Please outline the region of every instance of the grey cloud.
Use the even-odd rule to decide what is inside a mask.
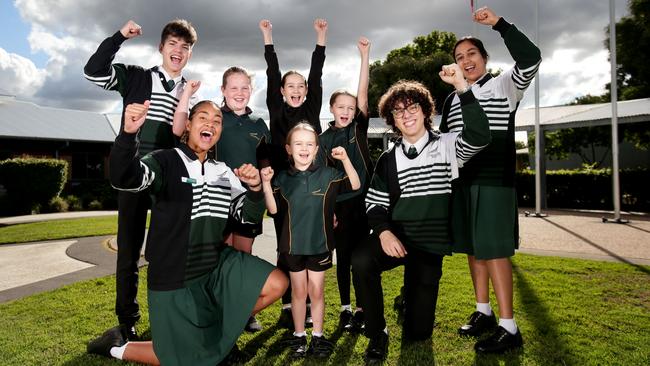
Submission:
[[[372,42],[371,60],[383,59],[389,50],[407,44],[414,36],[427,34],[433,30],[447,30],[461,36],[472,33],[476,27],[479,36],[485,42],[493,62],[508,63],[513,62],[497,33],[482,25],[475,26],[470,20],[469,1],[449,0],[360,1],[338,0],[329,1],[279,0],[236,1],[230,0],[216,2],[207,0],[183,2],[168,0],[153,2],[119,0],[111,2],[110,10],[105,2],[75,2],[68,5],[42,0],[30,0],[19,3],[25,10],[21,13],[25,20],[37,25],[54,34],[68,34],[85,42],[97,44],[105,37],[115,32],[129,19],[134,19],[143,27],[144,35],[128,42],[128,46],[157,45],[162,26],[168,21],[177,17],[189,19],[196,27],[200,37],[191,62],[208,63],[214,72],[236,64],[258,73],[264,73],[263,42],[257,24],[260,19],[267,18],[273,22],[273,34],[282,69],[307,69],[316,38],[312,25],[314,17],[323,17],[329,21],[327,60],[326,65],[333,65],[345,59],[358,58],[355,43],[360,34],[368,36]],[[603,49],[604,29],[609,20],[608,2],[576,0],[540,0],[540,45],[545,56],[550,55],[557,47],[577,49],[580,55],[586,55]],[[70,60],[64,71],[66,75],[60,80],[48,80],[36,97],[50,104],[76,106],[83,105],[82,109],[108,108],[116,97],[87,83],[80,74],[85,58],[81,60]],[[515,24],[530,37],[534,39],[534,1],[493,0],[476,2],[481,5],[488,3],[496,12]],[[338,76],[324,75],[325,92],[338,88]],[[626,12],[626,2],[616,1],[616,11],[619,17]],[[264,98],[257,97],[253,101],[263,108]],[[355,68],[349,74],[356,80],[358,72]]]

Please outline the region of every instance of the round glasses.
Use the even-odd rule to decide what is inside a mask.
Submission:
[[[419,103],[413,103],[403,108],[396,108],[392,110],[391,111],[391,115],[392,114],[394,118],[403,118],[406,111],[410,112],[408,113],[410,114],[414,114],[418,112],[419,108]]]

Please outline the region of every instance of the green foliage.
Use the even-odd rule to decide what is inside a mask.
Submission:
[[[378,117],[377,106],[379,99],[393,83],[403,79],[420,81],[428,88],[436,102],[436,108],[440,109],[445,99],[452,89],[439,78],[438,72],[443,65],[454,62],[451,53],[456,40],[455,34],[449,32],[433,31],[428,35],[414,38],[413,43],[389,52],[385,62],[377,61],[370,66],[369,102],[371,117]]]
[[[58,197],[53,197],[48,203],[48,212],[67,212],[69,209],[69,205],[67,201],[61,197],[57,196]]]
[[[650,97],[650,65],[647,61],[650,57],[650,0],[629,0],[629,7],[630,15],[621,18],[616,24],[616,60],[618,65],[617,76],[619,81],[620,93],[619,100],[626,100]],[[606,33],[605,47],[609,50],[609,30],[607,26]]]
[[[66,161],[53,159],[21,158],[0,161],[0,182],[7,191],[7,207],[0,208],[0,212],[11,215],[22,214],[28,214],[37,207],[46,206],[52,198],[58,196],[62,190],[67,178],[68,165]]]
[[[91,210],[102,210],[103,208],[103,207],[102,203],[98,200],[92,200],[88,205],[88,209]]]
[[[546,172],[546,195],[548,208],[566,208],[612,210],[613,206],[612,199],[612,178],[610,169],[597,169],[587,166],[583,169],[575,170],[555,170]],[[630,211],[650,212],[650,194],[647,188],[647,184],[650,180],[650,171],[646,169],[639,169],[629,170],[620,170],[619,176],[620,180],[621,204],[622,209]],[[516,183],[519,205],[523,207],[533,207],[535,202],[535,174],[534,170],[527,169],[517,172]]]
[[[569,154],[573,153],[578,155],[581,158],[583,165],[588,165],[599,168],[604,160],[610,155],[611,149],[611,126],[602,126],[575,128],[567,128],[559,130],[544,132],[545,153],[547,157],[553,160],[564,160],[569,158]],[[619,125],[618,135],[619,137],[619,143],[626,141],[631,143],[638,149],[647,151],[650,147],[650,123],[631,123]],[[528,133],[528,145],[530,148],[530,153],[534,155],[534,149],[535,133]],[[597,148],[603,148],[605,149],[598,155]]]
[[[74,195],[68,195],[64,198],[69,206],[69,210],[72,211],[79,211],[83,210],[83,205],[81,199]]]

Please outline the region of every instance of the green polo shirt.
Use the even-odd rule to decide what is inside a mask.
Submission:
[[[241,115],[236,114],[226,106],[221,107],[223,115],[222,133],[217,145],[217,160],[225,162],[227,166],[232,169],[239,168],[242,164],[247,163],[253,164],[255,167],[259,167],[259,160],[267,158],[265,150],[266,144],[269,143],[271,138],[269,130],[263,119],[250,116],[252,112],[247,106],[245,114]]]
[[[365,193],[369,184],[373,167],[369,152],[367,135],[368,123],[368,117],[359,111],[352,122],[343,128],[338,128],[334,126],[334,121],[330,122],[328,129],[322,133],[319,137],[320,144],[318,160],[319,164],[333,167],[344,173],[344,168],[342,162],[331,157],[331,152],[333,148],[340,146],[345,149],[359,177],[361,184],[361,189],[342,194],[338,196],[337,201],[340,202]]]
[[[294,255],[312,255],[324,253],[333,250],[335,246],[333,228],[333,222],[334,208],[337,195],[341,192],[352,191],[350,181],[346,175],[336,169],[312,164],[306,171],[299,171],[292,167],[285,171],[280,172],[273,180],[274,194],[279,212],[284,214],[283,226],[279,236],[279,253],[288,253]]]

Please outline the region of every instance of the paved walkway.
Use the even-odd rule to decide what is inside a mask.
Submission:
[[[636,266],[642,265],[650,266],[650,219],[649,215],[623,216],[631,220],[628,224],[603,223],[601,217],[606,214],[594,212],[548,211],[549,217],[530,217],[520,214],[520,233],[521,239],[520,252],[534,254],[621,262]],[[65,285],[114,273],[116,244],[114,236],[105,236],[32,243],[0,245],[0,303],[33,294],[58,288]],[[7,218],[0,218],[0,226],[29,222],[90,216],[115,215],[116,211],[99,211],[95,212],[37,215]],[[268,218],[264,222],[264,234],[257,238],[253,253],[270,262],[275,263],[275,235],[272,221]]]

